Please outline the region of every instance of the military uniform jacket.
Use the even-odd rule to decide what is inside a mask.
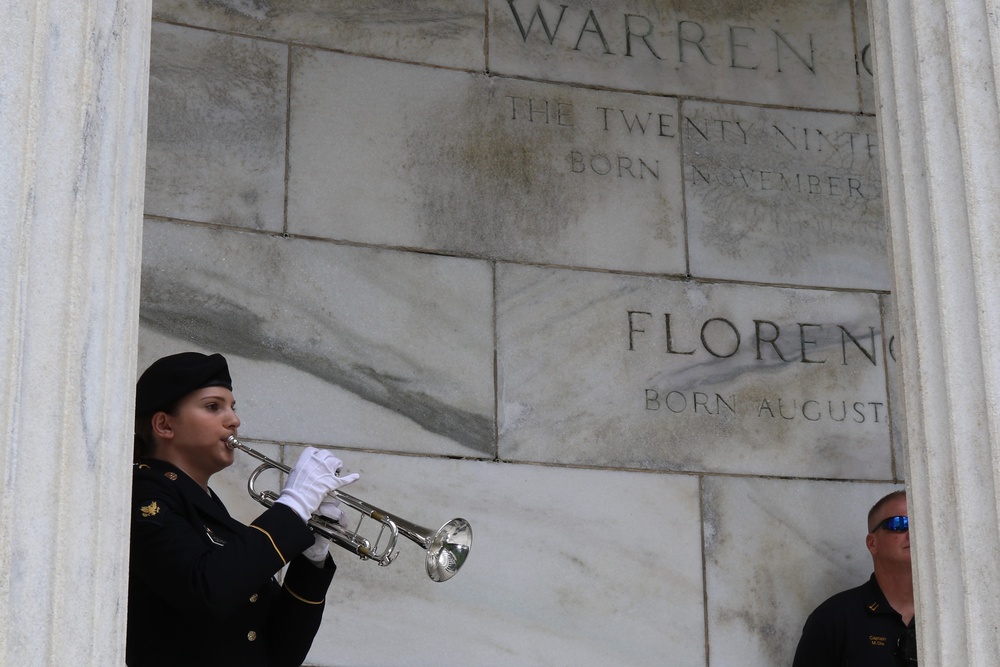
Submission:
[[[247,526],[231,518],[219,497],[206,491],[177,467],[161,461],[148,459],[134,466],[133,482],[126,663],[131,667],[187,667],[233,665],[244,667],[278,667],[302,665],[320,624],[326,592],[336,568],[330,556],[322,569],[299,554],[314,543],[314,535],[292,509],[277,503]],[[281,586],[273,576],[291,560]]]
[[[794,658],[793,667],[895,667],[903,662],[896,656],[898,639],[907,629],[900,614],[889,605],[873,574],[866,584],[834,595],[819,606],[807,619]]]

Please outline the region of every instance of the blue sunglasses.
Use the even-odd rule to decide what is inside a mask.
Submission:
[[[878,523],[872,531],[874,532],[881,528],[891,532],[908,532],[908,516],[894,516],[885,519]]]

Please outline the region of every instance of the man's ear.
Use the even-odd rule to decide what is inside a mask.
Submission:
[[[170,440],[174,437],[174,433],[170,416],[165,412],[161,411],[154,414],[151,420],[152,432],[155,437],[166,440]]]
[[[875,537],[874,533],[868,533],[866,537],[866,545],[870,553],[873,555],[875,554]]]

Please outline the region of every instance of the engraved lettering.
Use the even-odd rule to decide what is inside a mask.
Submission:
[[[873,67],[871,59],[871,44],[867,44],[861,49],[860,60],[860,65],[868,74],[873,76]]]
[[[678,22],[678,48],[679,62],[685,62],[685,44],[693,44],[706,62],[711,65],[715,64],[709,57],[702,45],[706,37],[705,29],[699,24],[695,22],[686,20]],[[689,35],[696,36],[696,39],[691,39]]]
[[[653,33],[653,23],[647,18],[643,16],[631,14],[625,14],[626,34],[626,48],[625,57],[632,57],[632,36],[640,38],[646,47],[657,60],[663,60],[649,42],[648,37]],[[640,19],[644,22],[646,30],[642,33],[633,32],[632,19]]]
[[[694,355],[694,350],[683,352],[675,351],[673,348],[673,340],[671,330],[671,315],[668,313],[665,314],[665,332],[666,336],[667,352],[673,354],[690,355]]]
[[[737,62],[741,50],[750,50],[750,43],[740,41],[739,32],[744,31],[752,35],[756,32],[753,28],[736,26],[730,26],[729,31],[730,61],[730,67],[740,69],[756,70],[759,66],[759,62],[752,65]]]
[[[556,48],[569,48],[573,51],[591,50],[606,55],[634,58],[647,55],[655,62],[671,61],[670,47],[664,36],[673,33],[676,40],[674,56],[678,65],[722,67],[749,72],[768,70],[778,74],[797,71],[817,72],[817,57],[813,35],[809,33],[794,35],[761,26],[743,25],[707,25],[688,19],[668,21],[671,25],[664,26],[648,16],[624,11],[617,15],[560,4],[543,11],[541,1],[530,4],[521,3],[521,11],[515,6],[516,0],[507,0],[516,30],[525,45],[535,41]],[[870,59],[867,51],[862,51],[863,64]],[[606,26],[616,26],[612,33],[607,31]],[[540,30],[534,28],[537,20]]]
[[[877,365],[876,359],[875,336],[875,332],[874,327],[869,327],[870,347],[870,352],[864,348],[858,340],[842,325],[838,325],[841,330],[841,344],[843,355],[843,365],[847,365],[847,339],[849,338],[864,355],[871,362],[873,366]]]
[[[664,405],[672,412],[677,413],[681,412],[686,408],[687,402],[686,398],[682,393],[675,391],[670,391],[665,398]]]
[[[866,200],[870,198],[862,189],[862,181],[857,177],[843,175],[839,176],[812,174],[793,174],[748,168],[737,169],[726,167],[711,168],[691,164],[689,174],[689,182],[708,185],[715,184],[726,187],[738,186],[751,191],[771,191],[802,194],[812,196],[821,196],[851,200],[856,199]]]
[[[596,17],[593,10],[589,10],[587,19],[582,27],[576,43],[572,50],[578,50],[585,33],[591,33],[598,36],[603,46],[605,54],[612,55],[612,52]],[[593,23],[594,27],[589,30],[587,26]]]
[[[848,154],[853,158],[872,159],[877,151],[877,139],[869,133],[842,131],[831,134],[820,129],[816,128],[789,126],[780,126],[776,124],[771,124],[775,147],[789,147],[797,151],[821,153],[825,151],[837,154]]]
[[[671,413],[678,414],[689,411],[694,414],[716,416],[737,415],[736,402],[736,395],[731,395],[727,397],[715,392],[710,393],[699,391],[693,391],[688,395],[680,391],[672,390],[664,394],[661,400],[659,391],[648,387],[645,391],[645,410],[650,411],[655,411],[663,407]]]
[[[801,359],[802,363],[825,363],[826,359],[820,360],[807,359],[806,345],[817,345],[817,340],[806,340],[806,327],[816,327],[822,329],[822,325],[805,323],[799,323],[800,335],[800,339]]]
[[[794,323],[798,333],[786,333],[790,325],[781,326],[778,322],[764,318],[752,318],[753,339],[751,352],[755,361],[770,363],[777,361],[782,363],[825,364],[830,358],[820,354],[820,350],[840,349],[841,365],[850,365],[862,358],[873,366],[878,366],[876,326],[860,327],[862,331],[867,328],[867,337],[854,334],[859,328],[836,323],[830,324],[803,322]],[[727,318],[719,316],[691,321],[676,313],[663,313],[661,322],[651,311],[626,310],[627,351],[651,350],[672,355],[694,356],[707,354],[718,359],[728,359],[742,350],[742,336],[739,325]],[[889,350],[893,349],[893,341],[889,340]]]
[[[641,311],[627,311],[628,323],[629,351],[634,351],[634,333],[645,333],[644,329],[637,328],[634,322],[633,315],[644,315],[652,318],[651,312]],[[668,324],[667,335],[669,341],[669,314],[668,317]]]
[[[704,323],[701,329],[701,339],[704,349],[717,358],[727,358],[733,356],[738,350],[740,345],[741,339],[738,329],[732,322],[723,318],[711,318]],[[710,347],[706,334],[706,330],[712,322],[717,322],[724,323],[732,331],[734,338],[731,351],[727,353],[717,352]]]
[[[652,161],[652,165],[643,158],[633,158],[619,154],[612,158],[605,154],[592,154],[588,156],[579,151],[570,151],[569,159],[570,171],[574,173],[584,173],[589,171],[600,176],[610,176],[620,178],[628,177],[638,180],[645,180],[649,177],[658,181],[660,164],[658,159]]]
[[[840,423],[846,421],[848,416],[848,401],[826,401],[826,411],[822,409],[823,402],[813,398],[808,398],[801,401],[795,398],[779,397],[762,397],[757,405],[756,417],[763,417],[793,421],[801,419],[814,423],[828,420]],[[864,424],[868,422],[883,423],[881,411],[885,404],[877,401],[854,401],[852,407],[851,423]]]
[[[655,390],[649,389],[645,389],[646,398],[645,402],[646,406],[646,410],[658,410],[660,406],[658,398],[658,394]]]
[[[734,141],[747,146],[749,142],[748,134],[753,128],[753,123],[736,120],[703,118],[703,127],[699,127],[695,118],[684,116],[688,128],[692,129],[706,141]]]
[[[780,334],[780,329],[776,323],[764,320],[754,320],[755,327],[756,347],[756,360],[762,360],[761,347],[761,343],[769,343],[780,360],[784,362],[788,362],[777,345],[777,339]],[[773,337],[767,338],[762,335],[762,326],[769,326],[773,333]]]
[[[545,124],[554,124],[566,127],[572,127],[574,123],[572,118],[573,110],[572,104],[564,102],[551,102],[547,100],[540,100],[507,95],[506,99],[510,100],[510,119],[514,121],[522,120],[533,123],[540,118]]]
[[[610,132],[614,121],[620,113],[623,124],[629,135],[634,135],[637,128],[640,134],[645,135],[648,127],[652,127],[655,123],[658,127],[657,136],[668,137],[675,137],[676,133],[673,127],[674,114],[670,113],[647,111],[643,118],[642,113],[609,107],[597,107],[601,117],[604,132]]]
[[[809,59],[808,60],[789,42],[787,37],[775,30],[772,30],[776,39],[777,72],[783,72],[781,55],[782,51],[782,43],[789,50],[814,74],[816,73],[815,68],[815,55],[812,34],[808,34]]]
[[[508,4],[510,8],[519,31],[524,41],[527,42],[528,36],[534,23],[535,18],[537,17],[544,31],[550,45],[553,43],[566,11],[569,5],[560,5],[560,12],[554,28],[550,31],[547,20],[542,12],[540,4],[536,6],[535,11],[532,15],[527,27],[525,29],[521,18],[514,6],[514,0],[508,0]]]

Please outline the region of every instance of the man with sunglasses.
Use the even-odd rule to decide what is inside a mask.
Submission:
[[[837,594],[822,603],[807,619],[794,658],[793,667],[896,667],[902,665],[916,665],[916,650],[914,632],[914,603],[906,495],[902,489],[889,494],[878,501],[869,512],[866,545],[873,559],[874,572],[868,582],[860,586]]]

